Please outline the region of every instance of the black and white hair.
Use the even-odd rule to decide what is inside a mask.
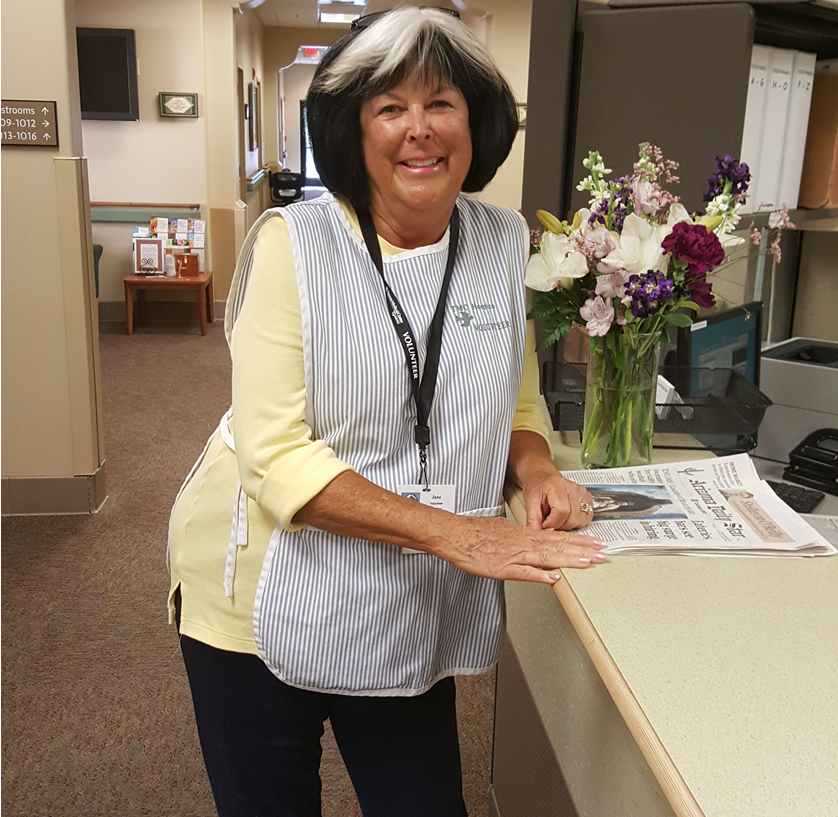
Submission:
[[[464,192],[479,192],[491,180],[511,149],[518,126],[516,105],[511,90],[486,50],[469,29],[454,16],[438,9],[401,7],[385,14],[365,28],[345,34],[327,52],[315,74],[306,99],[306,115],[314,159],[324,185],[330,190],[346,197],[356,210],[369,207],[369,185],[363,151],[360,115],[363,103],[397,86],[409,76],[416,76],[419,81],[450,84],[462,93],[468,106],[472,151],[472,162],[462,188]]]

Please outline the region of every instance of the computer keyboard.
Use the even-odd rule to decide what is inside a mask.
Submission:
[[[767,483],[782,500],[798,513],[807,514],[812,512],[825,496],[823,492],[795,485],[767,480]]]

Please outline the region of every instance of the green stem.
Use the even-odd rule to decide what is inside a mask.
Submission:
[[[592,345],[589,360],[589,375],[586,418],[582,441],[582,460],[587,467],[618,467],[649,461],[651,452],[652,423],[659,333],[628,333],[609,335]]]

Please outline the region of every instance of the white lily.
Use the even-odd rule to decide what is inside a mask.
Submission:
[[[682,222],[692,222],[692,218],[684,206],[679,202],[675,202],[670,207],[667,219],[667,230],[662,237],[662,239],[671,232],[674,227],[675,223]]]
[[[662,268],[664,252],[661,245],[663,240],[671,231],[675,222],[656,227],[646,220],[632,213],[625,219],[622,232],[619,236],[617,247],[603,259],[598,266],[599,270],[606,273],[614,272],[620,269],[639,274]]]
[[[581,230],[583,231],[589,228],[589,220],[592,212],[587,208],[581,208],[574,216],[571,226],[571,232],[574,233]]]
[[[547,291],[570,285],[573,279],[582,278],[588,271],[588,262],[584,255],[578,251],[576,244],[566,236],[549,232],[544,234],[541,243],[541,252],[530,257],[525,272],[525,283],[529,288],[540,291]]]
[[[717,236],[726,252],[733,249],[741,246],[746,243],[746,239],[744,237],[735,235],[732,233],[727,232],[725,233],[717,233]]]

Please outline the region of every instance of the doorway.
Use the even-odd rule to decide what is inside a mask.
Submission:
[[[319,173],[315,164],[311,146],[311,142],[307,124],[305,101],[301,99],[299,109],[300,131],[300,140],[301,172],[303,176],[303,185],[306,187],[321,187],[321,181]]]

